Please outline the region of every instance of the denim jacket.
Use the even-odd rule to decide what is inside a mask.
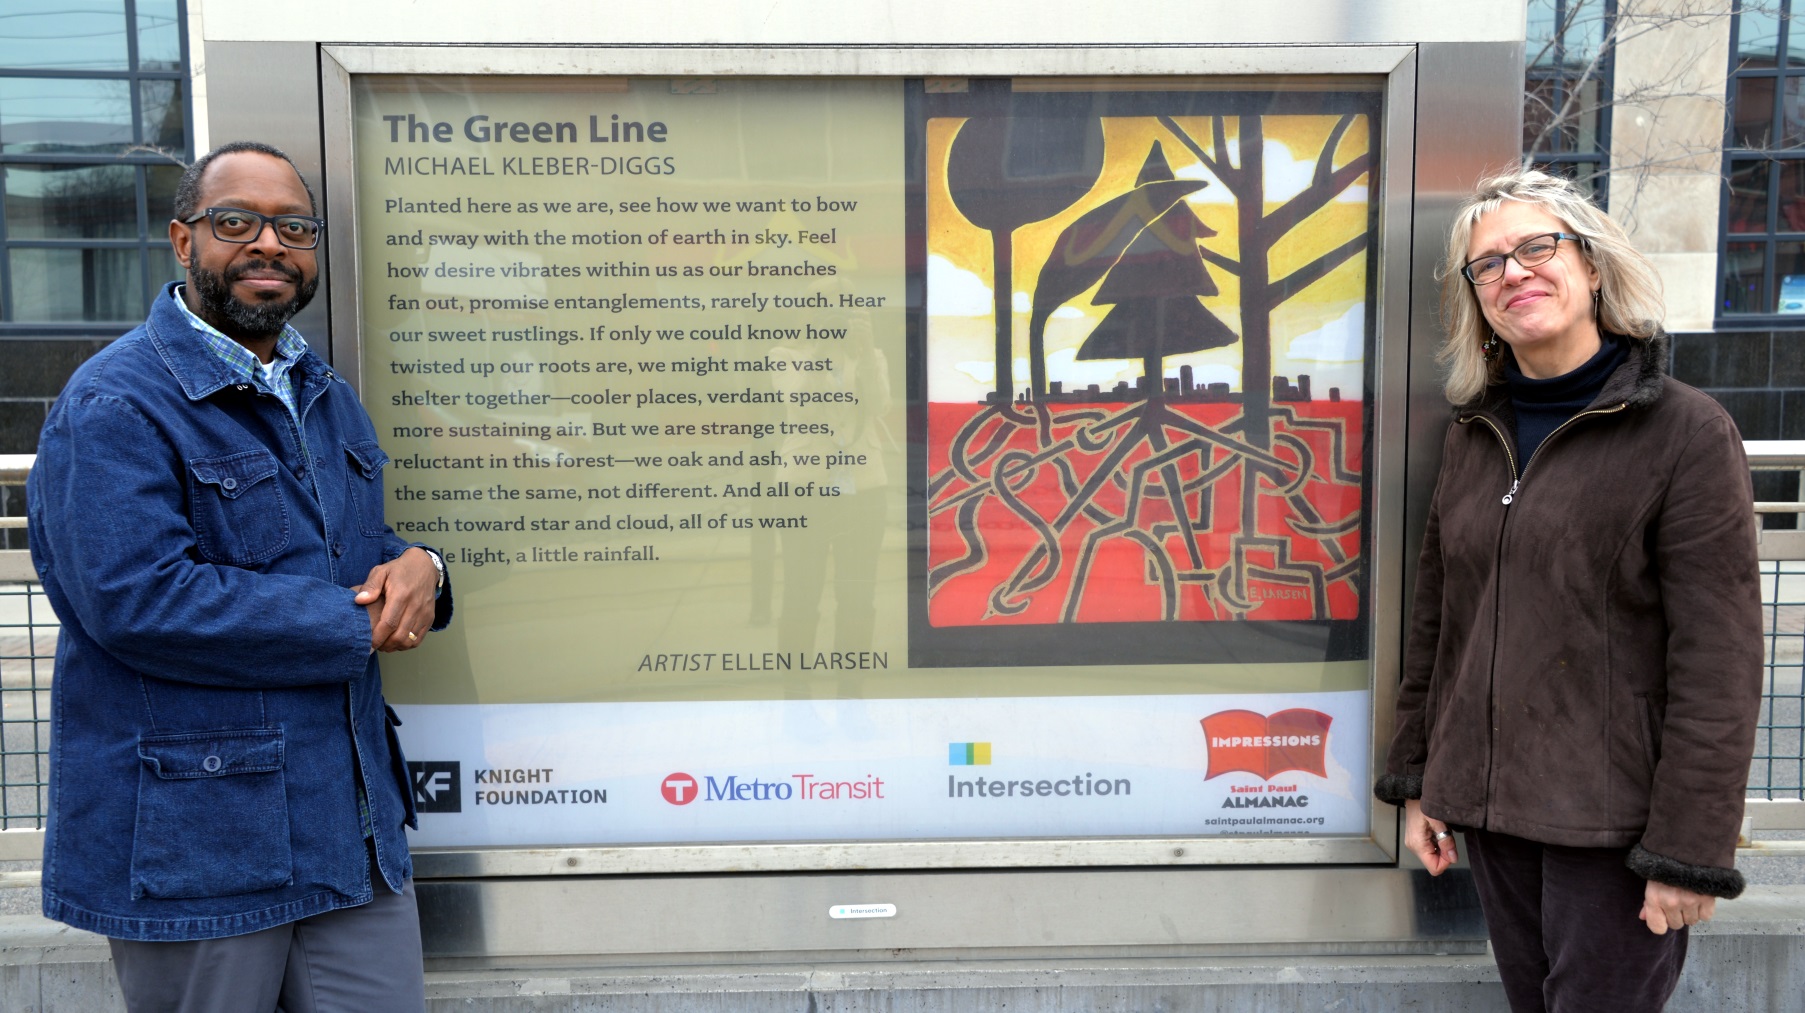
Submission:
[[[410,547],[384,524],[382,471],[387,459],[352,388],[311,351],[293,369],[300,428],[274,393],[232,377],[180,311],[170,286],[158,297],[146,322],[79,368],[49,413],[28,485],[29,532],[34,564],[62,627],[56,655],[43,893],[46,916],[105,936],[156,941],[236,936],[373,898],[361,807],[366,798],[372,842],[387,890],[399,890],[412,871],[402,827],[414,823],[412,793],[370,643],[370,621],[348,588]],[[449,621],[449,585],[439,598],[434,629]]]

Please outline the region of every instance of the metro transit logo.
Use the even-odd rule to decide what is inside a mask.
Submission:
[[[698,780],[688,774],[679,772],[668,775],[662,781],[660,787],[661,793],[667,802],[674,805],[686,805],[694,801],[698,794]]]
[[[682,806],[696,801],[761,803],[772,802],[855,802],[885,800],[883,778],[868,773],[852,779],[840,779],[809,773],[795,773],[773,780],[736,773],[720,776],[710,774],[699,777],[680,772],[667,775],[660,784],[660,792],[668,803]]]
[[[1326,777],[1326,745],[1332,717],[1322,712],[1305,708],[1293,708],[1273,713],[1269,716],[1246,710],[1223,711],[1201,719],[1208,752],[1207,780],[1235,771],[1242,771],[1269,780],[1280,773],[1293,770]]]

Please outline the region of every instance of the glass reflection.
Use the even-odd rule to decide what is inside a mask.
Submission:
[[[1764,148],[1768,146],[1772,135],[1773,106],[1776,80],[1772,77],[1736,78],[1732,128],[1732,146],[1740,148]]]
[[[137,0],[136,11],[138,38],[138,62],[140,70],[181,70],[181,26],[175,0]]]
[[[135,248],[15,249],[10,252],[13,298],[11,320],[19,322],[125,322],[141,319],[145,310],[139,249]]]
[[[147,191],[147,220],[153,246],[161,243],[167,221],[173,216],[173,205],[175,190],[182,171],[181,167],[172,164],[145,167]]]
[[[1770,162],[1764,159],[1733,162],[1730,173],[1726,223],[1729,233],[1758,233],[1766,231]]]
[[[1556,77],[1526,80],[1522,150],[1532,152],[1554,151],[1558,132],[1555,126],[1555,113],[1561,101],[1562,90]]]
[[[1805,145],[1805,77],[1789,76],[1784,79],[1781,95],[1781,147],[1794,147]]]
[[[1776,300],[1771,312],[1784,315],[1805,315],[1805,243],[1793,242],[1783,242],[1775,244],[1775,276]]]
[[[0,150],[9,153],[97,153],[122,151],[133,142],[130,82],[117,80],[39,79],[0,78]]]
[[[1526,45],[1527,63],[1533,67],[1553,66],[1557,58],[1555,45],[1556,27],[1555,0],[1530,0],[1528,7]]]
[[[17,239],[117,238],[137,235],[138,218],[134,167],[124,165],[82,166],[12,165],[4,167],[4,203],[8,238]]]
[[[182,81],[146,80],[139,84],[142,109],[143,142],[161,150],[180,154],[185,148],[186,101]]]
[[[1528,65],[1534,67],[1561,66],[1583,68],[1590,63],[1601,47],[1608,24],[1608,13],[1604,0],[1530,0],[1528,7],[1526,55]]]
[[[1764,244],[1758,243],[1727,243],[1721,266],[1722,282],[1722,308],[1725,313],[1753,313],[1766,312],[1763,298]]]
[[[1777,213],[1775,231],[1780,232],[1805,232],[1805,162],[1793,161],[1781,161],[1779,165],[1779,182],[1777,194]]]
[[[1597,150],[1601,107],[1599,78],[1582,79],[1575,75],[1560,79],[1551,78],[1526,81],[1523,150],[1541,153],[1565,153],[1592,152]]]
[[[171,248],[165,243],[160,245],[153,245],[150,251],[148,268],[150,273],[149,279],[153,298],[167,282],[185,280],[185,271],[176,259]]]
[[[0,66],[29,69],[129,70],[124,0],[34,0],[29,4],[8,4],[0,9],[6,11],[4,29],[0,31]]]
[[[1777,51],[1779,43],[1779,21],[1776,11],[1769,9],[1760,9],[1752,4],[1747,4],[1739,15],[1738,26],[1738,69],[1763,69],[1777,66]]]
[[[1597,56],[1604,42],[1608,19],[1605,0],[1569,0],[1564,5],[1567,19],[1563,42],[1568,66],[1582,68],[1590,64]]]

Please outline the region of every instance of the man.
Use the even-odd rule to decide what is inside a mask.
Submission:
[[[381,691],[376,652],[413,649],[451,617],[451,594],[437,553],[402,541],[384,524],[382,470],[387,459],[353,390],[286,325],[317,288],[320,222],[311,191],[284,154],[267,145],[236,142],[200,158],[180,180],[168,235],[188,280],[165,288],[143,323],[79,368],[48,415],[27,489],[33,561],[59,619],[43,893],[46,916],[108,936],[130,1011],[415,1011],[424,1008],[421,953],[403,824],[415,823],[404,763]]]

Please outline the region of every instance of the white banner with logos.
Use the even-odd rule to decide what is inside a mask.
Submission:
[[[908,839],[1364,834],[1369,831],[1371,695],[1359,691],[1255,695],[396,706],[421,821],[415,846],[504,846]]]

